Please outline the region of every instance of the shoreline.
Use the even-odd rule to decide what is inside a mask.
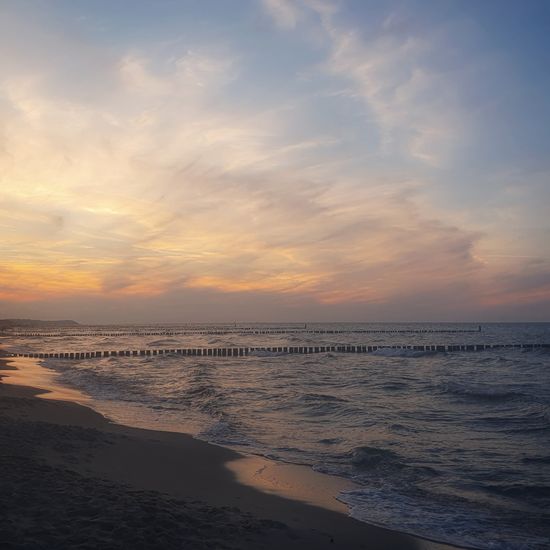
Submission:
[[[358,487],[353,482],[338,477],[316,472],[308,466],[282,462],[266,458],[260,455],[250,454],[196,438],[192,434],[166,426],[158,427],[146,423],[132,424],[112,418],[93,406],[97,403],[89,396],[77,390],[66,387],[57,382],[57,373],[40,365],[37,359],[27,358],[8,358],[12,365],[2,380],[9,385],[29,387],[42,391],[37,394],[37,398],[58,401],[69,401],[89,408],[101,416],[110,424],[156,432],[180,434],[213,446],[234,451],[237,455],[235,459],[224,464],[236,477],[239,482],[267,493],[289,498],[345,514],[348,510],[347,506],[335,497],[341,492]],[[2,377],[0,366],[0,379]]]
[[[46,449],[52,440],[40,440],[28,458],[45,460],[49,467],[62,467],[84,477],[85,481],[101,479],[109,484],[104,492],[120,495],[128,490],[153,492],[162,501],[176,499],[191,503],[199,502],[208,509],[194,510],[194,516],[199,518],[217,512],[221,514],[218,528],[213,523],[199,538],[206,540],[216,534],[220,525],[230,526],[229,533],[241,533],[230,544],[226,535],[223,539],[229,548],[348,548],[397,548],[425,550],[449,549],[453,547],[363,523],[346,515],[346,507],[334,498],[342,480],[314,472],[309,467],[282,464],[259,457],[244,455],[230,449],[198,440],[187,434],[133,428],[113,423],[86,405],[86,396],[59,386],[50,388],[34,387],[25,381],[47,385],[49,377],[39,378],[46,369],[35,364],[36,370],[27,365],[29,378],[25,379],[25,369],[18,369],[9,358],[0,359],[0,419],[26,424],[46,423],[62,445],[73,446],[85,430],[92,430],[100,442],[74,451],[69,459]],[[180,543],[167,542],[165,548],[178,548]],[[68,426],[76,431],[69,438],[64,431]],[[244,534],[237,527],[243,522],[248,526]],[[9,455],[10,450],[3,445],[3,455]],[[167,502],[168,509],[177,508],[173,503]],[[210,541],[206,546],[215,547],[219,544]],[[100,443],[105,437],[110,441],[107,445]],[[55,375],[51,373],[50,384]]]

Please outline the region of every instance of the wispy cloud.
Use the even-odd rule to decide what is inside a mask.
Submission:
[[[137,300],[149,304],[150,297],[179,296],[237,300],[282,303],[309,311],[362,305],[392,309],[421,297],[455,293],[454,302],[503,304],[508,294],[523,303],[548,297],[546,264],[511,260],[504,266],[488,260],[487,235],[474,223],[437,207],[426,198],[426,171],[445,165],[465,127],[449,74],[430,63],[437,38],[398,33],[399,16],[389,16],[374,37],[365,35],[340,17],[342,4],[322,1],[285,2],[273,0],[262,4],[275,23],[277,39],[315,26],[317,42],[307,41],[313,53],[298,75],[293,68],[269,102],[249,83],[264,76],[238,38],[231,44],[174,41],[155,49],[122,43],[107,50],[88,39],[63,38],[37,26],[42,58],[37,65],[27,49],[14,48],[17,37],[2,38],[14,57],[0,79],[0,254],[0,299],[14,303],[94,299]],[[74,81],[74,59],[85,58],[89,69],[81,83]],[[362,134],[376,133],[376,152],[362,147]]]
[[[325,66],[327,70],[348,80],[353,94],[361,98],[376,120],[379,134],[380,151],[388,155],[403,154],[432,165],[438,165],[448,160],[453,148],[464,132],[465,117],[459,106],[456,94],[457,75],[447,68],[434,66],[432,57],[447,45],[442,42],[440,34],[431,32],[420,34],[408,31],[397,12],[391,12],[377,30],[366,35],[338,21],[336,9],[329,10],[312,5],[318,12],[329,43],[330,53]]]
[[[312,140],[275,146],[273,138],[284,132],[285,121],[266,112],[230,113],[216,101],[234,71],[234,61],[220,59],[210,60],[194,54],[171,63],[170,70],[152,72],[146,57],[126,56],[118,64],[121,80],[106,103],[87,105],[78,102],[62,103],[44,96],[32,83],[20,87],[7,80],[2,85],[11,110],[16,113],[8,148],[14,160],[5,177],[5,201],[13,206],[6,213],[12,225],[22,218],[16,237],[29,249],[56,248],[53,263],[66,272],[86,273],[86,288],[91,292],[158,292],[180,285],[221,288],[227,291],[266,290],[287,293],[308,293],[324,301],[385,300],[402,278],[416,270],[420,276],[434,261],[425,256],[436,254],[443,259],[440,268],[451,262],[468,264],[472,239],[442,225],[425,221],[407,198],[367,181],[363,194],[350,204],[348,192],[361,193],[343,181],[308,181],[287,159],[300,150],[323,147],[327,141]],[[445,255],[443,243],[456,233],[465,244]],[[206,88],[204,93],[195,93],[194,87]],[[388,269],[393,271],[391,283],[386,276]],[[411,249],[426,251],[411,256]],[[54,287],[53,292],[63,291],[62,285]],[[48,264],[41,251],[36,254]],[[83,260],[75,267],[74,258]]]
[[[291,0],[262,0],[262,3],[265,9],[273,19],[277,25],[284,29],[294,29],[303,15],[303,11],[299,4],[301,3]]]

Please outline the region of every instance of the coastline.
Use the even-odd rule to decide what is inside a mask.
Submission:
[[[18,369],[8,358],[0,359],[0,368],[5,371],[0,377],[0,428],[2,435],[2,484],[9,484],[0,493],[4,495],[10,529],[0,528],[0,541],[13,549],[30,533],[36,542],[41,536],[54,538],[56,547],[72,547],[71,537],[80,536],[80,531],[63,523],[63,518],[73,526],[84,522],[90,547],[94,538],[105,548],[121,548],[133,543],[128,538],[145,529],[141,536],[151,548],[156,536],[163,536],[162,548],[196,547],[243,548],[359,548],[448,549],[452,547],[362,523],[346,515],[344,506],[332,498],[337,485],[330,486],[330,477],[315,473],[306,467],[278,464],[259,457],[248,457],[232,450],[196,440],[190,435],[133,428],[115,424],[85,405],[86,397],[67,389],[68,394],[57,387],[47,388],[48,380],[40,377],[41,366]],[[9,497],[9,485],[19,493],[20,483],[15,481],[14,470],[18,472],[31,498],[36,490],[43,504],[14,506]],[[58,510],[59,525],[50,518],[46,527],[33,520],[43,507],[70,506],[70,511]],[[51,497],[51,487],[36,488],[29,482],[37,472],[55,481],[64,498]],[[86,505],[92,491],[98,504],[91,518]],[[88,486],[81,509],[75,506],[79,490]],[[108,530],[118,526],[119,536],[109,539]],[[137,513],[127,515],[128,501]],[[10,383],[3,383],[2,376],[10,376]]]

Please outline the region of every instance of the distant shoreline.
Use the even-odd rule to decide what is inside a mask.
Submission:
[[[0,329],[23,327],[27,328],[36,327],[61,327],[80,326],[80,323],[73,320],[41,320],[31,319],[10,318],[6,319],[0,319]]]

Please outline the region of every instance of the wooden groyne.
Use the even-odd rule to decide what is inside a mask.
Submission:
[[[212,336],[235,335],[276,335],[301,334],[426,334],[480,333],[480,328],[474,329],[397,329],[393,330],[387,329],[339,329],[333,330],[327,329],[246,329],[205,330],[151,331],[77,331],[73,332],[61,331],[54,332],[26,331],[12,332],[8,331],[0,332],[0,335],[12,337],[108,337],[134,336],[138,337],[145,336],[190,336],[205,335]]]
[[[123,357],[137,357],[165,355],[224,357],[239,357],[265,353],[278,354],[305,354],[328,353],[370,353],[380,350],[407,350],[423,352],[445,352],[478,351],[497,349],[532,349],[550,348],[550,343],[541,343],[537,344],[459,344],[430,345],[349,345],[315,346],[302,346],[290,347],[286,346],[264,347],[196,348],[149,349],[135,350],[116,350],[57,352],[23,353],[12,353],[7,355],[12,357],[45,358],[78,360],[92,358]]]

